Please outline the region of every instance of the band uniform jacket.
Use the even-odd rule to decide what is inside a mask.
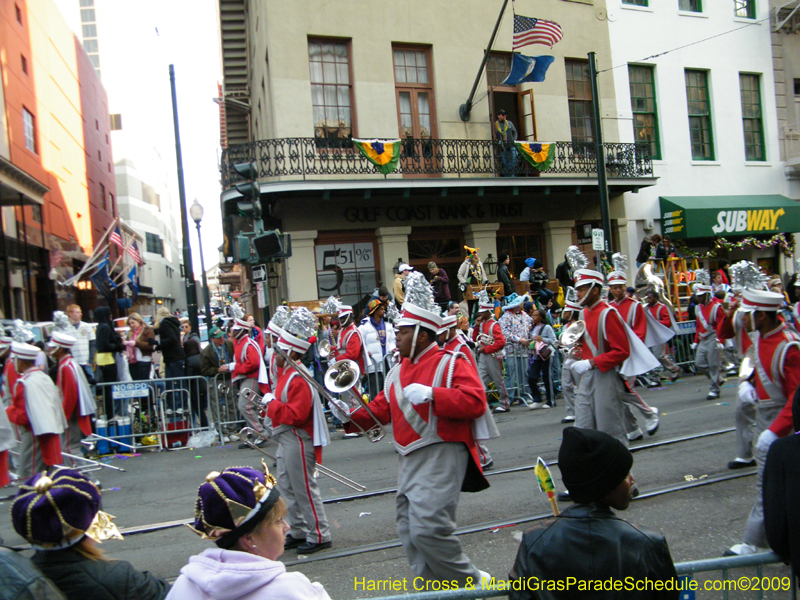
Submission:
[[[662,302],[658,302],[654,305],[649,305],[645,307],[645,310],[649,310],[652,316],[662,325],[668,328],[673,328],[668,308]]]
[[[755,343],[758,360],[768,381],[763,381],[761,369],[756,365],[755,384],[760,406],[767,401],[782,405],[782,410],[768,428],[779,437],[784,437],[793,431],[792,402],[800,381],[800,336],[783,322],[777,328],[763,336],[758,336]]]
[[[74,359],[70,356],[65,356],[59,362],[57,376],[57,386],[61,393],[62,399],[62,406],[65,417],[69,422],[75,416],[79,427],[82,433],[87,436],[92,434],[91,420],[90,415],[80,415],[80,394],[79,383],[76,378],[73,368],[81,368],[76,364],[72,364]]]
[[[290,367],[283,369],[277,381],[274,393],[276,398],[268,404],[267,415],[271,420],[276,433],[280,425],[292,427],[306,431],[313,441],[314,437],[313,408],[313,398],[309,384]],[[287,403],[282,402],[280,398],[286,393]],[[304,368],[300,364],[298,368]]]
[[[477,373],[477,363],[474,354],[462,335],[458,334],[455,337],[448,341],[443,345],[442,350],[453,353],[463,353],[467,359],[476,371]]]
[[[749,349],[752,344],[750,337],[745,330],[741,322],[742,313],[735,311],[731,314],[726,314],[722,320],[719,327],[718,332],[719,339],[723,340],[730,339],[734,339],[738,351],[742,356]]]
[[[723,320],[722,315],[723,309],[720,303],[712,301],[705,304],[700,304],[695,307],[696,321],[696,327],[695,344],[711,335],[717,333]]]
[[[647,332],[647,326],[646,317],[644,313],[644,306],[639,302],[634,300],[626,296],[619,302],[612,300],[609,305],[616,308],[622,318],[640,339],[644,342]]]
[[[594,305],[583,310],[583,316],[586,326],[586,331],[582,340],[581,356],[585,361],[594,358],[597,369],[603,373],[620,366],[630,356],[631,350],[624,323],[618,311],[600,299]],[[592,349],[586,338],[588,336],[595,350]],[[602,347],[600,341],[601,334],[603,339]]]
[[[495,354],[504,348],[506,341],[499,323],[494,318],[481,322],[480,327],[473,328],[473,341],[478,342],[481,335],[488,336],[493,340],[491,344],[484,346],[480,353],[485,353],[489,355]]]
[[[525,580],[529,578],[552,581],[566,581],[568,577],[578,580],[571,589],[562,591],[531,590],[531,584],[509,594],[511,600],[580,598],[605,599],[679,599],[679,590],[657,591],[651,589],[636,591],[578,591],[578,582],[615,580],[625,582],[625,578],[631,578],[634,582],[675,579],[677,584],[677,576],[667,543],[663,535],[632,524],[616,516],[606,503],[598,502],[586,504],[574,504],[557,517],[534,527],[524,533],[513,568],[509,575],[510,580]]]
[[[361,333],[354,322],[349,325],[340,331],[335,349],[335,357],[336,361],[345,360],[354,360],[358,365],[361,373],[365,374],[364,345]]]
[[[44,463],[49,466],[60,464],[62,460],[60,435],[66,429],[67,425],[57,388],[48,375],[36,367],[32,367],[18,378],[14,390],[12,404],[6,409],[9,420],[16,425],[30,430],[35,437],[41,451]],[[39,414],[39,418],[29,413],[32,402],[36,403]],[[28,398],[30,393],[34,398]]]
[[[395,449],[402,455],[406,455],[420,448],[439,442],[460,442],[465,444],[471,456],[462,484],[462,491],[473,492],[487,488],[489,484],[483,475],[472,429],[473,421],[483,416],[487,409],[485,394],[482,383],[475,370],[464,358],[454,356],[441,350],[434,342],[412,360],[405,358],[387,374],[386,388],[390,392],[381,391],[368,406],[382,424],[392,423]],[[403,397],[398,404],[398,387],[403,388],[412,383],[417,383],[433,387],[433,401],[415,406]],[[447,367],[441,386],[434,387],[437,372],[443,360],[455,362],[451,380],[447,386]],[[350,414],[351,419],[365,429],[375,424],[362,407]],[[390,385],[396,375],[400,386]],[[345,430],[354,431],[355,427],[349,422]],[[429,429],[431,422],[435,423],[435,432]]]
[[[235,365],[232,373],[234,380],[245,378],[258,378],[261,361],[261,355],[259,346],[252,338],[248,337],[234,340],[234,355]]]

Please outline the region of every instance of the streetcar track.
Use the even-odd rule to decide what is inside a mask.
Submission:
[[[351,556],[365,553],[385,550],[402,546],[400,539],[396,538],[391,540],[326,552],[292,560],[284,561],[284,565],[288,567],[320,561]],[[753,468],[719,476],[670,485],[654,490],[641,493],[634,501],[639,501],[679,491],[721,483],[758,474],[757,469]],[[543,520],[553,517],[552,511],[540,514],[523,516],[515,518],[483,523],[457,528],[453,534],[460,536]]]
[[[635,446],[630,449],[632,453],[653,448],[734,432],[736,428],[728,428],[693,434]],[[192,523],[194,519],[182,519],[140,526],[135,526],[118,529],[122,535],[132,535],[155,532]],[[396,493],[398,488],[385,488],[383,489],[332,497],[323,500],[323,504],[333,504],[377,497]],[[535,464],[521,466],[495,470],[491,470],[485,473],[486,477],[517,473],[534,469]],[[547,461],[550,466],[557,466],[558,460]]]

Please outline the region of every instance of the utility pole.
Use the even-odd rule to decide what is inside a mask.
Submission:
[[[593,112],[595,150],[598,178],[598,186],[601,214],[601,221],[605,239],[605,250],[608,258],[611,251],[611,231],[608,188],[607,183],[605,157],[603,143],[597,80],[596,58],[594,52],[588,53]]]
[[[197,305],[197,296],[191,254],[184,181],[178,114],[175,80],[174,65],[170,64],[169,67],[176,150],[177,173],[179,189],[179,197],[181,216],[181,224],[183,251],[184,275],[188,316],[193,332],[200,336]]]

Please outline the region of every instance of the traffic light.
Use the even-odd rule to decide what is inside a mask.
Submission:
[[[247,181],[235,184],[235,189],[241,194],[241,198],[232,198],[225,201],[224,213],[223,217],[241,216],[255,220],[260,220],[262,217],[262,209],[260,197],[260,188],[257,179],[258,175],[257,164],[254,162],[238,163],[233,165],[234,170]]]
[[[257,255],[258,260],[276,259],[287,258],[291,257],[291,238],[289,234],[283,234],[278,231],[273,230],[264,232],[255,236],[253,240],[253,244]]]

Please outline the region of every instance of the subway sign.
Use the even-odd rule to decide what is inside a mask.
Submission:
[[[662,233],[675,239],[746,236],[784,232],[791,233],[800,231],[800,202],[778,195],[763,195],[759,196],[660,197]]]

